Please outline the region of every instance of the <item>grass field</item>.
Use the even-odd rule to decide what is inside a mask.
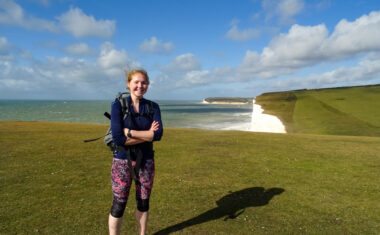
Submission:
[[[303,90],[272,93],[266,93],[256,98],[256,102],[262,106],[266,113],[272,114],[278,116],[286,126],[287,132],[294,133],[328,134],[341,135],[368,136],[380,136],[380,85],[367,86],[313,90]]]
[[[380,137],[297,134],[277,134],[230,131],[216,131],[166,128],[162,141],[155,144],[156,156],[156,177],[151,202],[149,234],[378,234],[380,230]],[[34,122],[0,122],[0,234],[24,234],[28,233],[55,234],[107,234],[107,218],[112,199],[110,178],[111,154],[101,141],[84,144],[83,139],[101,136],[108,127],[103,125]],[[125,213],[123,231],[129,234],[137,234],[134,218],[135,203],[132,195]],[[365,120],[376,126],[376,121]],[[333,107],[342,110],[336,102]],[[293,109],[297,112],[297,103]]]

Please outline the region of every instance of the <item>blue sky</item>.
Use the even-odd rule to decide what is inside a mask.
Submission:
[[[0,99],[110,99],[116,92],[125,90],[124,69],[143,68],[148,71],[151,83],[146,97],[153,99],[186,99],[197,100],[213,96],[253,97],[265,92],[296,89],[375,84],[380,84],[380,1],[364,0],[341,1],[325,0],[257,0],[237,1],[217,0],[203,1],[199,0],[187,1],[174,0],[144,1],[27,0],[0,0]]]

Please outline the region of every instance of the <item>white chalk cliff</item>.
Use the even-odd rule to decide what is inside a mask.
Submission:
[[[263,114],[263,110],[260,105],[255,104],[255,100],[253,100],[253,106],[251,124],[249,132],[250,131],[257,132],[261,132],[282,133],[286,133],[285,127],[281,121],[276,116],[267,114]]]

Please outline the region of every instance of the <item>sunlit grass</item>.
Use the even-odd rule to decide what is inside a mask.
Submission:
[[[216,131],[166,128],[161,142],[155,143],[156,157],[156,175],[151,202],[149,234],[176,232],[183,234],[277,234],[376,234],[380,229],[380,205],[377,200],[380,196],[380,137],[363,137],[301,134],[273,134],[230,131]],[[107,218],[112,199],[110,177],[111,154],[101,141],[84,144],[82,140],[103,135],[108,126],[97,125],[33,122],[0,122],[0,201],[0,234],[20,233],[107,234]],[[122,229],[129,234],[136,234],[136,227],[134,219],[135,201],[131,195]]]

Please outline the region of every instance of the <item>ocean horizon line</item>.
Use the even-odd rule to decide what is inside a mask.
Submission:
[[[104,117],[103,112],[110,112],[111,104],[113,100],[66,100],[62,99],[56,100],[46,100],[36,99],[34,100],[12,99],[0,100],[0,120],[40,121],[62,122],[75,123],[97,123],[106,124],[110,121]],[[154,100],[160,105],[161,115],[165,127],[180,128],[217,129],[238,125],[249,124],[251,117],[252,105],[237,105],[205,104],[201,100]]]
[[[170,100],[168,101],[157,101],[161,108],[161,115],[164,126],[172,128],[206,129],[219,130],[235,130],[265,132],[286,132],[284,127],[280,120],[273,116],[262,113],[261,107],[253,102],[253,104],[224,104],[204,103],[198,100]],[[35,121],[48,122],[71,123],[102,124],[109,124],[109,120],[105,118],[103,114],[110,111],[111,100],[21,100],[0,100],[0,121]]]

